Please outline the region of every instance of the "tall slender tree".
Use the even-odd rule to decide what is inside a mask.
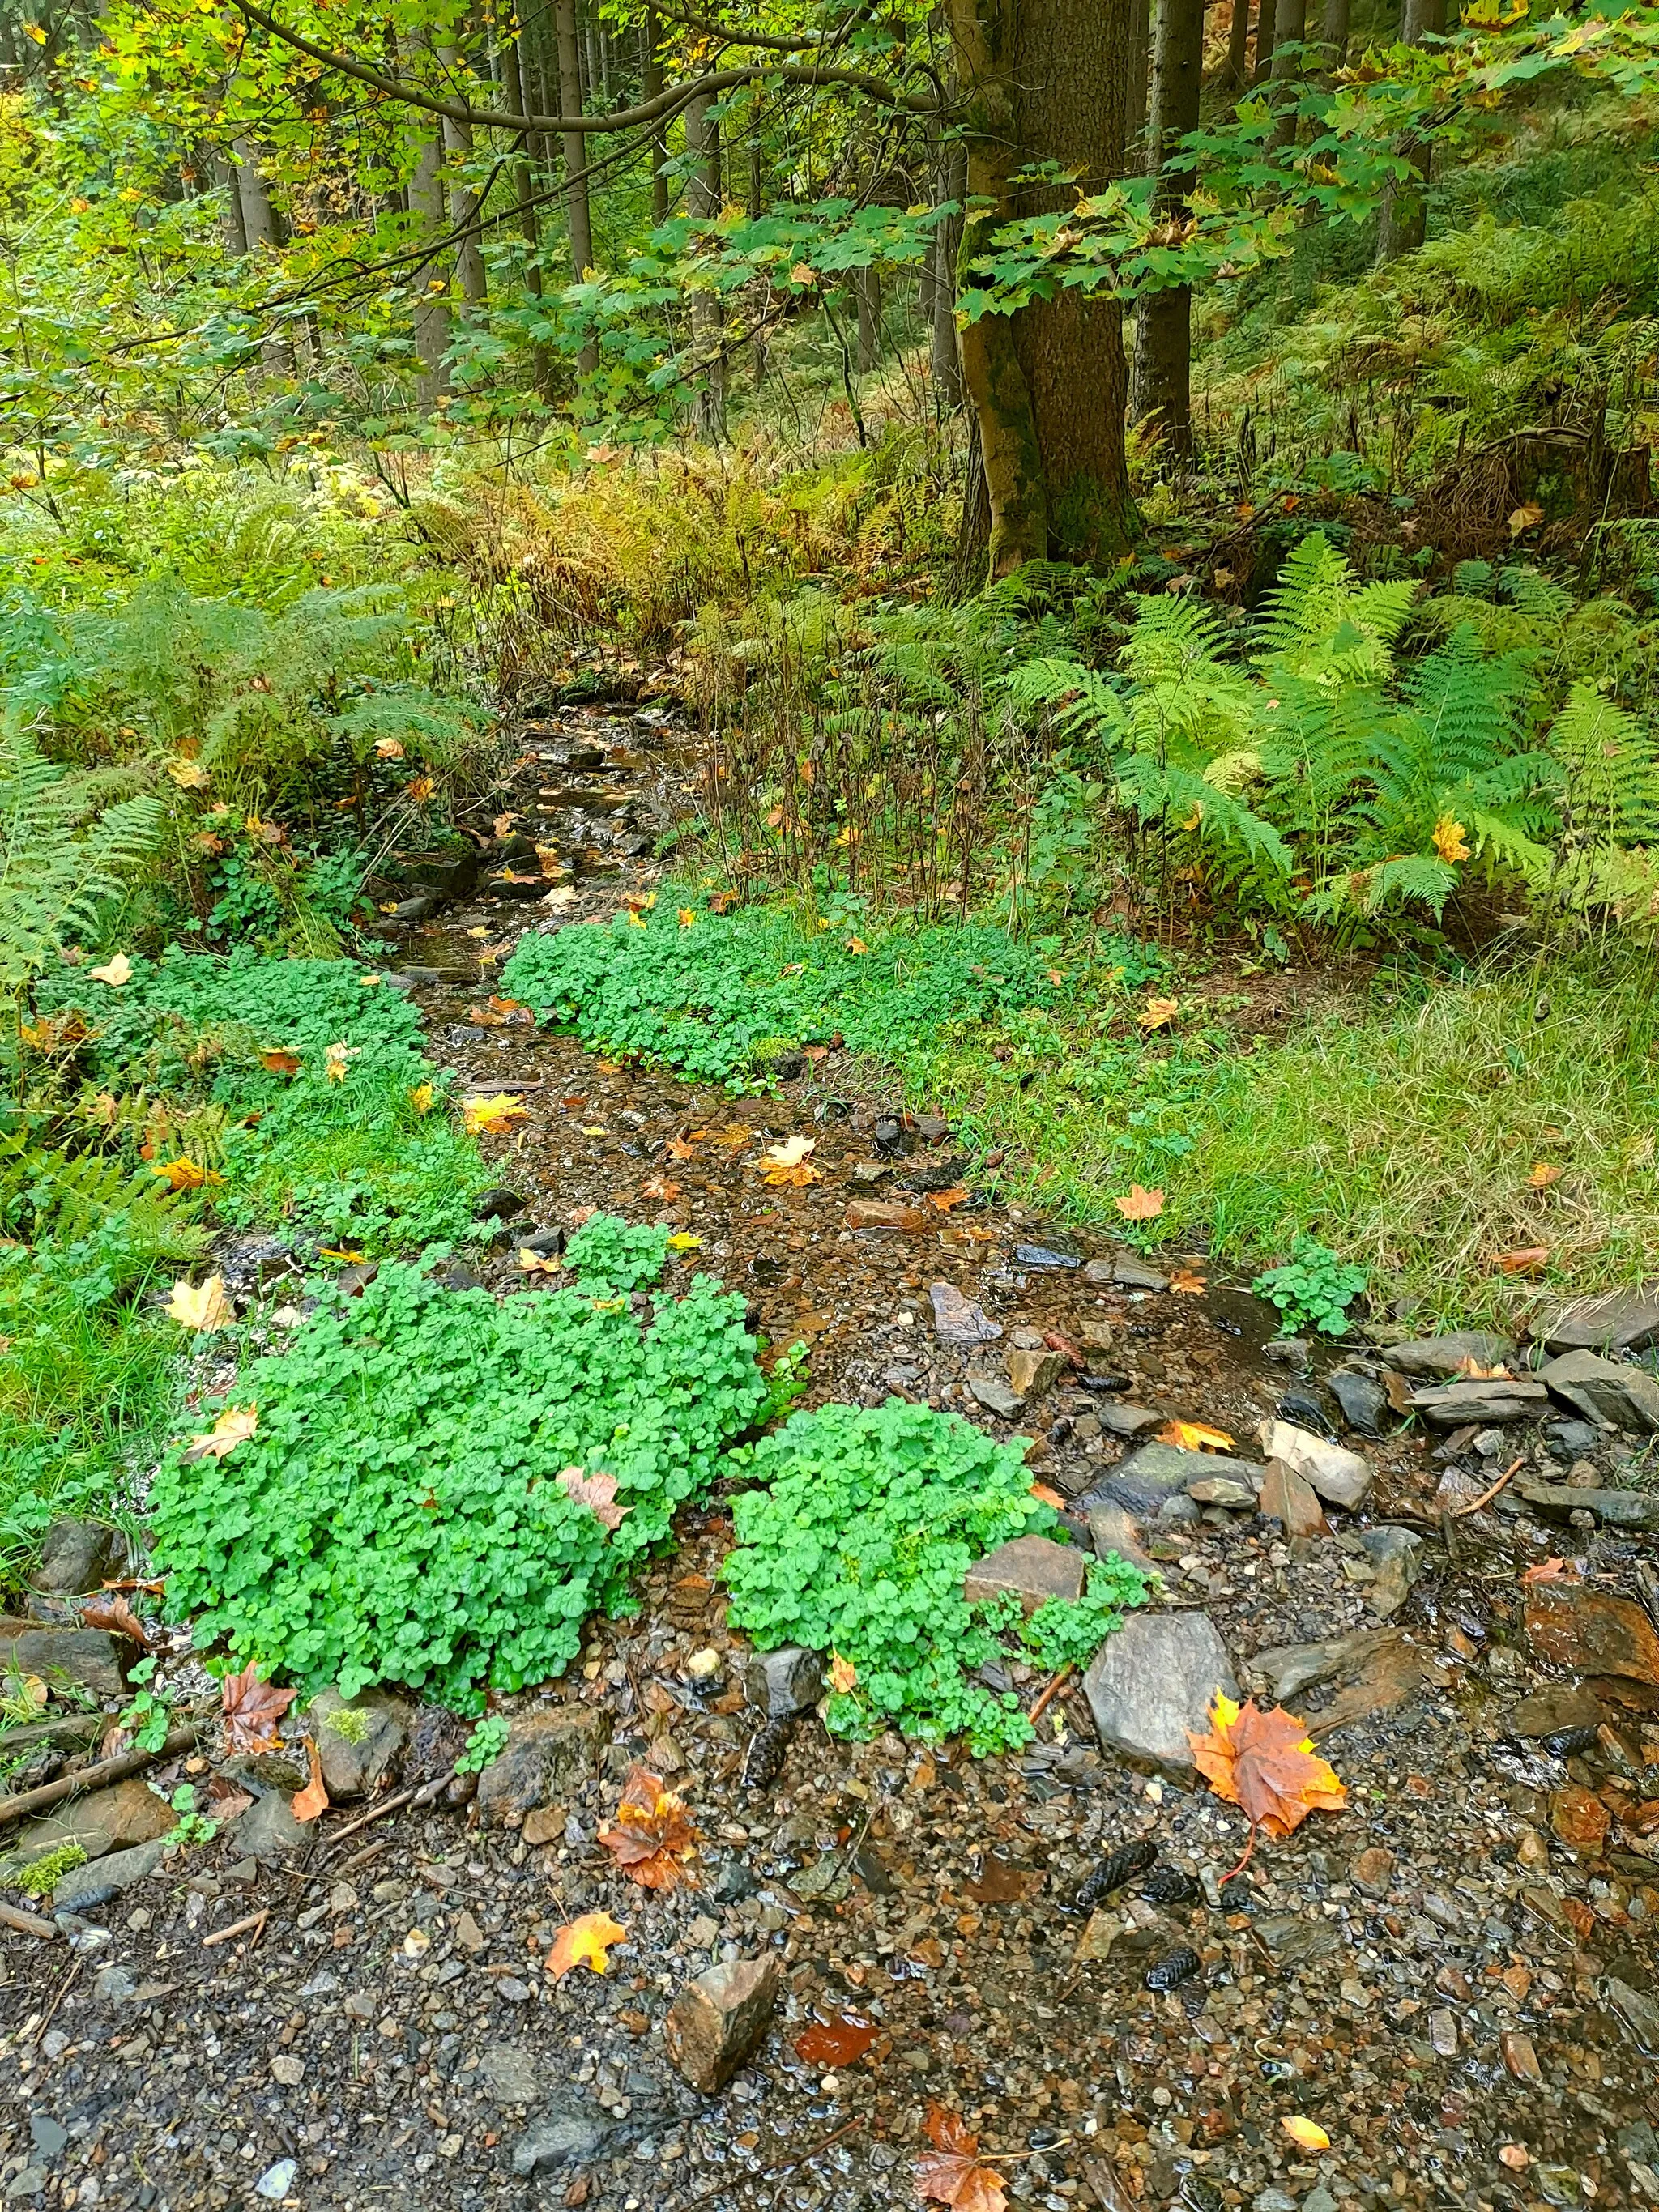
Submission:
[[[582,283],[593,265],[593,249],[585,135],[568,130],[562,136],[567,220],[573,270],[576,283]],[[557,79],[561,113],[574,116],[583,113],[582,76],[575,0],[554,0],[554,19],[557,48]],[[598,344],[590,339],[578,351],[578,368],[583,374],[591,374],[599,368]]]
[[[1412,163],[1413,176],[1393,183],[1385,195],[1380,217],[1376,258],[1380,265],[1422,245],[1426,234],[1426,194],[1431,165],[1431,144],[1425,136],[1413,132],[1401,139],[1398,149]],[[1419,46],[1426,37],[1444,32],[1446,0],[1405,0],[1401,32],[1402,43]]]
[[[1171,232],[1187,220],[1184,183],[1164,167],[1180,138],[1199,125],[1206,0],[1157,0],[1147,144],[1148,171],[1161,176],[1157,202],[1164,223]],[[1184,460],[1191,452],[1191,289],[1181,285],[1146,295],[1137,310],[1131,418],[1138,422],[1157,418],[1170,453]]]
[[[726,362],[721,343],[722,313],[718,300],[700,289],[691,296],[691,327],[699,375],[693,406],[693,422],[700,434],[715,441],[724,437],[726,424]],[[721,151],[719,128],[712,112],[713,101],[701,94],[685,106],[685,151],[690,161],[686,197],[689,211],[697,222],[713,222],[722,206]]]

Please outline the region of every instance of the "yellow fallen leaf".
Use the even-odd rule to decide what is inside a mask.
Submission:
[[[382,976],[377,972],[366,972],[360,975],[358,980],[361,988],[378,988],[382,982]]]
[[[363,1263],[368,1255],[360,1249],[343,1246],[337,1248],[319,1248],[319,1257],[323,1260],[339,1264]]]
[[[609,1948],[626,1940],[626,1929],[602,1911],[586,1914],[558,1929],[547,1956],[545,1972],[556,1982],[580,1964],[602,1975],[607,1971]]]
[[[667,1249],[683,1252],[702,1249],[703,1240],[701,1237],[689,1233],[684,1232],[671,1236],[667,1241]]]
[[[520,1097],[513,1094],[495,1094],[467,1100],[463,1108],[463,1124],[471,1133],[495,1133],[513,1121],[525,1117],[526,1109]]]
[[[186,790],[200,789],[207,786],[210,779],[207,770],[198,761],[180,758],[171,761],[167,764],[167,773],[178,787]]]
[[[1178,1000],[1152,996],[1149,1000],[1145,1009],[1137,1018],[1138,1024],[1149,1031],[1168,1024],[1176,1019],[1180,1011]]]
[[[855,936],[847,941],[846,949],[848,952],[856,955],[863,955],[868,952],[869,948],[866,941]]]
[[[832,1650],[830,1664],[828,1672],[828,1680],[832,1689],[842,1695],[850,1692],[856,1685],[858,1679],[857,1668],[854,1662]]]
[[[429,1082],[410,1087],[408,1094],[410,1102],[416,1112],[423,1115],[431,1110],[435,1102],[434,1086]]]
[[[331,1084],[343,1084],[346,1078],[349,1060],[357,1056],[362,1048],[351,1047],[343,1040],[329,1045],[325,1049],[324,1058],[326,1081]]]
[[[106,964],[88,968],[88,975],[114,988],[120,988],[130,981],[132,973],[131,963],[125,952],[118,952]]]
[[[690,908],[682,908],[676,911],[678,926],[682,928],[688,928],[694,926],[697,918],[696,910]]]
[[[645,930],[648,925],[640,914],[629,910],[626,913],[625,919],[628,926],[639,930]]]
[[[377,757],[383,759],[399,759],[404,757],[404,749],[401,740],[394,737],[386,737],[376,741],[374,750]]]
[[[183,1155],[169,1163],[152,1165],[151,1174],[166,1180],[175,1193],[199,1188],[209,1184],[221,1184],[224,1179],[216,1172],[204,1168]]]
[[[1565,1171],[1561,1166],[1539,1162],[1534,1164],[1528,1178],[1528,1187],[1537,1189],[1547,1188],[1560,1180]]]
[[[228,1407],[219,1416],[210,1432],[192,1437],[180,1455],[185,1463],[196,1463],[208,1457],[222,1460],[240,1443],[252,1437],[258,1430],[257,1405],[245,1407]]]
[[[1284,2117],[1280,2122],[1284,2130],[1303,2148],[1311,2151],[1321,2151],[1329,2148],[1330,2139],[1326,2130],[1316,2123],[1300,2116]]]
[[[580,1125],[580,1133],[592,1137],[604,1137],[609,1134],[608,1127],[604,1125]]]
[[[1152,1219],[1162,1212],[1164,1202],[1164,1194],[1162,1189],[1148,1189],[1133,1182],[1130,1193],[1114,1200],[1115,1208],[1124,1218],[1133,1220]]]
[[[1470,849],[1467,842],[1464,824],[1448,814],[1441,817],[1435,825],[1431,841],[1439,857],[1449,865],[1470,859]]]
[[[1157,1432],[1157,1440],[1176,1448],[1191,1450],[1207,1449],[1225,1452],[1233,1447],[1235,1440],[1229,1433],[1200,1423],[1171,1419]]]
[[[227,1297],[222,1277],[216,1273],[198,1287],[183,1279],[174,1285],[165,1311],[182,1326],[201,1331],[214,1331],[232,1324],[234,1313]]]
[[[520,1269],[527,1274],[555,1274],[562,1271],[563,1264],[562,1258],[556,1254],[543,1254],[526,1248],[519,1248],[517,1257]]]

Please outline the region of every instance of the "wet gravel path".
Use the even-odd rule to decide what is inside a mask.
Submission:
[[[1449,1464],[1472,1493],[1496,1471],[1469,1442],[1455,1457],[1399,1432],[1364,1447],[1380,1471],[1364,1511],[1292,1546],[1252,1513],[1146,1525],[1171,1607],[1203,1607],[1249,1687],[1258,1652],[1370,1631],[1350,1672],[1295,1696],[1351,1790],[1348,1810],[1261,1849],[1223,1895],[1245,1832],[1231,1808],[1103,1756],[1076,1684],[1060,1691],[1026,1754],[1000,1760],[884,1739],[848,1747],[803,1719],[769,1788],[744,1787],[743,1754],[757,1724],[715,1577],[731,1529],[720,1499],[683,1518],[681,1548],[652,1571],[636,1621],[592,1624],[580,1669],[511,1710],[573,1705],[605,1714],[611,1747],[529,1841],[441,1799],[332,1841],[360,1810],[331,1811],[295,1865],[254,1864],[230,1828],[92,1913],[85,1949],[0,1930],[0,2198],[27,2203],[121,2207],[572,2205],[606,2212],[904,2204],[930,2098],[967,2116],[1020,2204],[1317,2212],[1387,2207],[1636,2206],[1659,2200],[1659,1844],[1616,1823],[1592,1850],[1563,1838],[1563,1799],[1659,1768],[1659,1715],[1634,1707],[1598,1741],[1553,1751],[1516,1734],[1516,1702],[1559,1676],[1526,1644],[1522,1571],[1566,1549],[1595,1586],[1652,1601],[1651,1540],[1545,1527],[1497,1507],[1442,1522]],[[694,1265],[748,1292],[769,1338],[812,1345],[812,1401],[907,1395],[1042,1440],[1033,1473],[1070,1497],[1127,1449],[1109,1425],[1125,1404],[1225,1430],[1255,1458],[1254,1428],[1294,1379],[1261,1354],[1261,1316],[1219,1282],[1188,1292],[1115,1281],[1105,1248],[1066,1248],[1069,1268],[1019,1256],[1065,1240],[1009,1207],[927,1209],[960,1158],[948,1130],[922,1121],[878,1139],[898,1104],[824,1060],[770,1098],[735,1100],[592,1060],[567,1039],[471,1018],[517,930],[613,908],[628,877],[578,877],[578,896],[549,915],[496,902],[450,911],[402,945],[428,1017],[433,1052],[480,1089],[519,1091],[530,1116],[494,1147],[524,1210],[474,1273],[517,1284],[514,1237],[599,1206],[701,1236]],[[764,2045],[719,2098],[698,2096],[667,2065],[660,2025],[683,1980],[723,1957],[770,1949],[782,1964],[785,1995]],[[1004,1325],[1104,1346],[1127,1389],[1083,1389],[1073,1370],[1016,1423],[987,1413],[968,1386],[990,1363],[939,1340],[929,1291],[951,1283]],[[658,1896],[622,1881],[595,1838],[636,1758],[684,1792],[703,1835],[698,1886]],[[1191,1902],[1156,1904],[1120,1891],[1104,1925],[1070,1909],[1079,1883],[1111,1848],[1141,1837],[1198,1885]],[[1389,1519],[1425,1536],[1422,1577],[1385,1626],[1352,1574],[1354,1528]],[[560,1924],[602,1906],[628,1928],[608,1975],[549,1979],[542,1961]],[[547,735],[527,779],[617,744],[654,734],[595,714]],[[820,1183],[780,1193],[758,1181],[759,1148],[798,1130],[814,1136]],[[807,2027],[848,2018],[878,2031],[855,2061],[806,2063],[793,2047]],[[404,1782],[447,1768],[457,1731],[434,1715],[415,1729]],[[921,1207],[921,1228],[849,1227],[848,1207],[874,1196]],[[1168,1994],[1145,1986],[1148,1967],[1188,1948],[1199,1971]],[[588,866],[609,866],[638,817],[616,808]],[[1559,1443],[1528,1429],[1504,1449],[1550,1465]],[[1314,2119],[1330,2148],[1305,2152],[1282,2124]]]

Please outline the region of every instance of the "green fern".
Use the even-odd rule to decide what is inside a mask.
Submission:
[[[0,726],[0,990],[15,999],[67,940],[95,929],[100,904],[115,894],[124,876],[141,861],[154,843],[161,817],[159,803],[148,797],[128,799],[89,816],[87,779],[70,777],[41,757],[26,732]]]
[[[21,1209],[27,1214],[24,1226],[32,1243],[47,1235],[65,1244],[89,1241],[118,1224],[132,1249],[148,1260],[185,1263],[202,1251],[207,1235],[190,1217],[187,1200],[176,1196],[148,1171],[127,1172],[118,1162],[94,1152],[70,1157],[61,1151],[31,1149],[27,1133],[19,1130],[0,1138],[0,1206],[9,1221],[16,1222]]]

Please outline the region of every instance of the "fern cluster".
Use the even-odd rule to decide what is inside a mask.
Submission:
[[[155,799],[139,795],[100,809],[93,780],[69,775],[43,757],[27,732],[14,725],[0,726],[0,994],[15,999],[67,940],[95,931],[101,904],[117,893],[123,878],[150,850],[159,829],[162,811]]]

